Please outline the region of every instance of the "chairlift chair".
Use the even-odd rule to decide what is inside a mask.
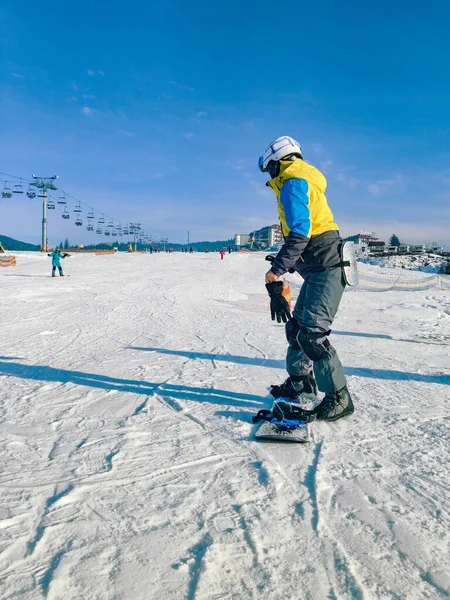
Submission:
[[[11,188],[10,189],[7,185],[7,181],[6,183],[5,181],[4,186],[2,193],[2,197],[5,198],[10,198],[12,197],[12,193]]]
[[[105,237],[106,236],[110,236],[111,234],[109,230],[107,228],[104,232]]]
[[[88,213],[87,218],[90,219],[94,219],[95,217],[94,213],[92,210]]]
[[[26,194],[28,198],[32,199],[36,198],[36,193],[32,187],[32,184],[29,184],[29,188]]]
[[[66,220],[69,219],[70,219],[70,212],[69,214],[68,210],[66,206],[65,208],[61,216],[62,216],[62,218]]]
[[[47,203],[47,208],[50,210],[54,210],[55,208],[55,203],[51,200],[50,199]]]
[[[81,205],[79,204],[77,205],[76,205],[74,209],[73,209],[75,213],[81,213],[82,211]]]
[[[63,195],[59,197],[57,202],[59,203],[57,204],[65,205],[67,201],[66,200],[65,193],[63,193]]]
[[[75,221],[75,225],[78,226],[82,226],[83,222],[82,224],[82,219],[80,217],[76,217],[78,218]]]
[[[23,187],[21,182],[20,184],[18,184],[14,185],[13,190],[13,194],[22,194],[23,192]]]
[[[101,235],[103,232],[101,228],[100,227],[96,229],[96,233],[97,235]]]
[[[105,222],[104,215],[103,215],[98,219],[98,223],[100,224],[104,224]]]
[[[87,226],[87,231],[92,231],[94,230],[93,225],[89,223]]]
[[[111,234],[113,237],[117,237],[117,232],[116,231],[112,231]]]

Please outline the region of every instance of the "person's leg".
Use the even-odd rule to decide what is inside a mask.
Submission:
[[[53,265],[52,268],[52,277],[56,277],[56,266]]]
[[[298,317],[299,326],[298,341],[306,355],[314,362],[313,368],[319,390],[326,393],[333,393],[346,387],[346,380],[343,368],[336,351],[329,341],[328,337],[331,326],[339,306],[345,287],[345,283],[341,268],[337,268],[313,274],[308,278],[302,303],[301,313]]]
[[[287,322],[285,327],[288,344],[288,348],[286,358],[286,369],[290,377],[302,377],[311,373],[312,369],[312,361],[306,355],[297,340],[297,336],[299,329],[299,323],[298,319],[303,311],[304,299],[306,295],[308,284],[306,280],[302,286],[293,311],[293,318]]]
[[[316,387],[312,372],[312,361],[308,358],[297,340],[297,335],[299,331],[299,326],[296,315],[301,314],[307,283],[304,281],[293,312],[293,318],[287,322],[285,328],[288,347],[286,357],[286,367],[289,377],[283,384],[272,386],[271,394],[276,398],[282,397],[294,399],[299,397],[301,393],[316,394]]]
[[[58,266],[59,274],[60,276],[64,276],[63,270],[61,266]]]

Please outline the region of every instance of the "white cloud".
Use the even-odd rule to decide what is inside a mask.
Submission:
[[[191,132],[189,132],[183,135],[183,136],[185,139],[189,139],[193,138],[193,133]]]
[[[197,117],[201,118],[202,117],[206,116],[209,114],[205,111],[201,111],[197,112]]]
[[[95,95],[87,94],[82,94],[82,97],[85,99],[96,99],[96,96]]]
[[[25,79],[25,75],[17,73],[14,73],[13,71],[12,75],[14,78],[19,79]]]
[[[81,110],[81,111],[84,115],[88,117],[93,116],[95,112],[94,109],[90,108],[91,107],[84,106]]]
[[[88,69],[87,72],[87,73],[90,77],[94,77],[96,74],[101,76],[104,77],[105,75],[105,73],[103,71],[99,70]]]
[[[172,80],[171,82],[170,80],[170,84],[179,88],[180,89],[192,92],[196,91],[195,90],[195,89],[191,87],[186,85],[180,84],[177,82]]]
[[[134,138],[135,136],[136,135],[132,132],[125,130],[117,130],[117,134],[118,133],[126,137],[130,138]]]
[[[71,85],[71,89],[75,92],[79,92],[79,86],[77,82],[75,80]]]
[[[367,184],[367,189],[370,194],[375,197],[379,197],[383,193],[385,193],[393,188],[397,188],[403,190],[404,185],[403,176],[397,172],[393,177],[386,179],[379,179]]]
[[[351,173],[356,169],[352,166],[342,167],[342,168],[338,169],[337,173],[334,177],[334,180],[341,183],[347,187],[351,190],[355,189],[361,184],[360,180]]]

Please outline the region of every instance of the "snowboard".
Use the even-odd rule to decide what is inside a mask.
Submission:
[[[304,416],[298,417],[298,413],[294,416],[289,410],[283,412],[283,418],[281,418],[280,412],[276,410],[276,405],[281,402],[281,405],[298,405],[298,403],[289,399],[282,398],[278,398],[274,403],[271,411],[267,410],[260,410],[252,419],[253,423],[257,424],[255,435],[255,440],[271,440],[287,442],[305,443],[309,441],[308,421],[311,420],[311,416],[307,416],[307,411],[304,412]]]
[[[295,427],[289,428],[280,427],[283,423],[277,424],[267,421],[262,421],[259,425],[255,433],[255,440],[273,440],[285,442],[305,443],[309,441],[309,435],[308,424],[306,423],[297,424]]]

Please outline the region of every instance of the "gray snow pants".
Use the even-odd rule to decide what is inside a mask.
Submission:
[[[286,333],[289,345],[286,360],[286,368],[289,374],[295,376],[303,376],[309,373],[313,369],[318,388],[322,392],[333,392],[347,386],[343,368],[334,347],[330,344],[323,348],[323,357],[313,362],[305,353],[298,340],[298,333],[300,328],[307,334],[327,333],[330,329],[334,318],[336,314],[346,285],[343,276],[341,267],[325,271],[311,274],[303,283],[293,313],[293,319],[286,324]],[[329,338],[325,335],[316,338],[317,345],[322,343]]]

